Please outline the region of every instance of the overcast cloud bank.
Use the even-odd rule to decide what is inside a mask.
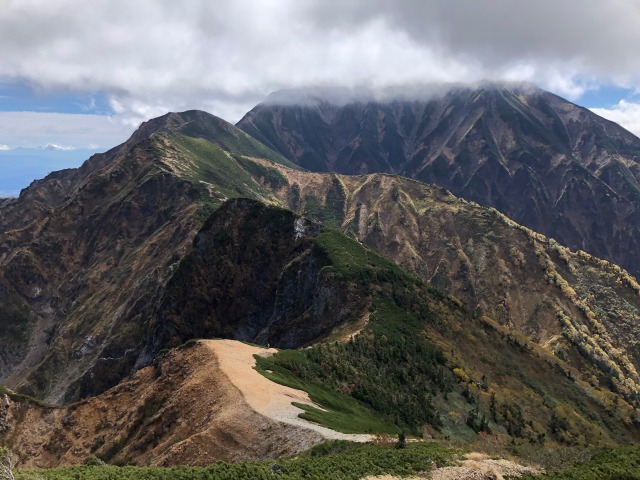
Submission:
[[[314,85],[339,85],[381,91],[390,87],[445,82],[475,82],[483,79],[531,82],[573,100],[588,90],[606,84],[640,89],[640,64],[636,48],[640,43],[640,2],[636,0],[575,0],[523,2],[508,0],[244,0],[175,2],[167,0],[0,0],[0,79],[29,83],[39,91],[103,92],[118,124],[130,131],[142,121],[165,113],[195,108],[206,110],[233,122],[272,91]],[[634,130],[639,118],[637,105],[626,104],[598,113],[613,116]],[[113,127],[107,142],[118,136],[115,126],[88,120],[88,124],[107,135],[107,127]],[[25,125],[17,124],[19,138],[35,133]],[[76,145],[61,138],[49,138],[46,142]],[[0,143],[15,146],[7,140],[0,137]]]
[[[176,2],[165,0],[95,0],[91,2],[72,0],[0,1],[0,76],[23,79],[46,90],[51,88],[106,92],[117,116],[132,125],[169,110],[206,109],[233,122],[273,90],[311,85],[339,84],[348,87],[364,85],[375,89],[392,85],[493,79],[529,81],[573,99],[602,82],[640,87],[640,64],[637,60],[637,46],[640,42],[640,3],[635,0],[611,0],[605,4],[595,0],[541,0],[536,2],[440,0],[253,0]]]

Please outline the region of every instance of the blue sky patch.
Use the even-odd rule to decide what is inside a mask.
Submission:
[[[107,95],[103,92],[88,93],[66,92],[55,92],[41,91],[23,82],[15,81],[0,80],[0,111],[29,111],[46,113],[51,112],[60,113],[110,115],[114,113],[110,107]]]
[[[620,100],[635,101],[639,101],[640,97],[633,88],[627,88],[610,85],[606,85],[594,90],[590,90],[586,92],[574,102],[580,105],[589,108],[610,108],[616,105]]]

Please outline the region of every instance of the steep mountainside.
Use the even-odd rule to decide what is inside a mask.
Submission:
[[[293,92],[277,94],[252,110],[237,125],[245,131],[299,165],[312,171],[333,171],[346,174],[392,173],[443,186],[459,196],[495,208],[523,225],[553,238],[573,249],[581,249],[625,267],[635,275],[640,274],[640,140],[619,126],[552,94],[528,85],[488,85],[475,88],[453,87],[423,96],[421,100],[369,101],[337,104],[330,96],[317,97],[318,93]]]
[[[620,442],[637,438],[637,414],[629,403],[603,386],[588,383],[570,361],[554,357],[548,350],[490,319],[474,316],[457,300],[447,296],[342,233],[319,226],[278,207],[243,199],[228,201],[206,221],[167,287],[155,334],[169,330],[171,337],[216,334],[251,337],[263,326],[249,323],[255,300],[272,313],[261,337],[287,343],[293,331],[298,332],[294,344],[328,334],[343,341],[295,351],[285,351],[260,361],[260,369],[282,382],[307,387],[321,408],[305,405],[307,419],[329,424],[345,417],[348,431],[394,428],[437,438],[474,439],[478,431],[540,443],[551,440],[577,444]],[[108,461],[163,464],[211,462],[218,459],[267,458],[320,441],[314,431],[307,434],[257,416],[225,381],[230,371],[218,373],[219,363],[203,343],[190,344],[160,356],[149,366],[102,395],[62,408],[46,408],[11,402],[2,407],[5,419],[0,437],[35,465],[48,466],[80,462],[93,453]],[[239,297],[226,300],[218,278],[225,275]],[[287,294],[291,281],[303,285],[299,292]],[[194,306],[182,311],[180,302],[192,298]],[[255,250],[265,250],[264,261],[256,261]],[[247,436],[257,425],[265,436]],[[309,264],[320,268],[309,275]]]
[[[244,459],[274,458],[309,448],[323,439],[322,435],[304,428],[276,421],[256,412],[236,387],[231,376],[234,372],[223,369],[220,349],[217,341],[204,341],[197,344],[182,347],[160,357],[150,366],[143,369],[102,395],[61,408],[52,409],[22,402],[3,402],[0,408],[6,422],[0,430],[0,438],[22,456],[22,468],[50,468],[63,465],[80,464],[93,454],[105,461],[143,465],[208,465],[220,460],[229,462]]]
[[[204,112],[186,112],[182,114],[170,114],[142,125],[128,142],[102,155],[95,155],[79,169],[57,172],[33,184],[16,199],[3,204],[0,220],[0,381],[53,401],[77,398],[113,385],[134,366],[149,363],[140,342],[160,292],[210,210],[230,196],[251,196],[265,199],[270,195],[238,166],[227,151],[204,139],[203,135],[214,137],[230,151],[238,154],[261,155],[280,161],[278,156],[231,125]],[[190,162],[194,151],[206,156],[208,163],[200,170]]]
[[[352,408],[376,418],[379,430],[396,429],[471,440],[477,432],[489,430],[541,443],[547,438],[573,444],[627,441],[638,438],[640,305],[640,286],[625,270],[581,252],[575,253],[487,208],[457,198],[442,188],[391,175],[348,176],[305,172],[288,167],[275,153],[270,161],[253,157],[263,147],[232,126],[199,111],[168,115],[143,126],[126,144],[86,163],[81,171],[61,172],[37,183],[1,210],[5,227],[0,232],[0,293],[2,381],[14,389],[59,403],[102,393],[139,367],[150,364],[159,352],[195,337],[220,336],[290,348],[331,340],[348,340],[280,354],[260,366],[266,375],[319,392],[331,409],[346,407],[328,421],[356,418]],[[219,135],[236,139],[222,147],[208,139]],[[28,222],[17,215],[22,205],[34,217]],[[310,409],[310,418],[326,420],[322,412]]]
[[[283,177],[276,191],[281,200],[292,209],[341,229],[419,276],[460,299],[475,316],[488,318],[512,332],[521,334],[573,365],[591,382],[621,392],[634,404],[638,401],[640,354],[637,340],[640,336],[640,287],[633,277],[617,266],[595,258],[583,252],[575,253],[553,241],[513,222],[496,211],[456,198],[443,189],[388,175],[350,176],[298,172],[263,162],[265,170],[258,179],[274,177],[278,171]]]
[[[366,313],[364,295],[352,286],[324,273],[323,268],[329,264],[322,249],[317,244],[321,226],[295,216],[291,211],[272,208],[251,200],[241,199],[228,202],[209,217],[195,239],[193,249],[181,263],[169,282],[159,309],[159,319],[153,337],[156,346],[178,346],[187,339],[224,337],[287,348],[299,347],[326,336],[333,328],[346,323],[354,323]]]

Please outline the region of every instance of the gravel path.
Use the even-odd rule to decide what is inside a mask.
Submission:
[[[255,370],[255,354],[266,356],[271,355],[278,350],[257,347],[231,340],[212,340],[204,343],[213,350],[218,360],[221,370],[241,393],[249,406],[258,413],[273,420],[314,431],[329,439],[349,440],[359,442],[367,442],[373,439],[372,435],[360,434],[344,434],[303,419],[298,416],[303,410],[292,405],[295,402],[321,408],[312,402],[306,392],[301,391],[272,382]]]

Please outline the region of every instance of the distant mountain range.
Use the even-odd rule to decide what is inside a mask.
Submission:
[[[619,126],[557,96],[527,84],[488,84],[478,87],[439,87],[429,94],[423,91],[416,100],[406,94],[402,100],[360,98],[350,101],[347,93],[322,90],[279,92],[249,112],[237,125],[246,132],[305,169],[321,172],[331,171],[346,174],[391,173],[439,185],[466,199],[493,207],[521,224],[551,237],[573,249],[581,249],[627,268],[636,276],[640,270],[640,140]]]

